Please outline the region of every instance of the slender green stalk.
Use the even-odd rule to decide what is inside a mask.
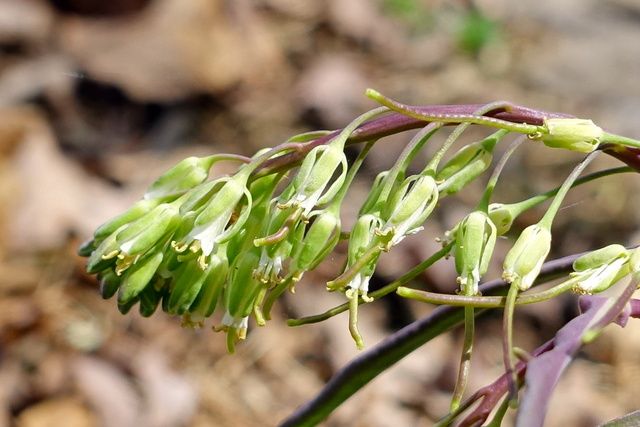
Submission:
[[[464,311],[464,338],[457,379],[452,396],[450,407],[452,411],[456,410],[459,406],[468,382],[469,374],[471,366],[471,360],[473,348],[475,329],[475,309],[471,306],[465,306]]]
[[[368,294],[369,298],[378,299],[394,291],[404,284],[412,280],[439,260],[448,255],[453,245],[452,241],[444,247],[395,281],[384,287]],[[298,319],[289,319],[287,322],[288,326],[299,326],[307,324],[317,323],[328,319],[349,309],[349,301],[331,309],[323,313]],[[364,302],[362,298],[358,298],[360,304]]]
[[[640,141],[630,138],[605,132],[604,133],[600,141],[603,143],[613,143],[620,144],[632,147],[640,148]]]
[[[557,194],[561,187],[557,187],[557,188],[516,203],[510,204],[509,206],[514,218],[518,216],[522,213],[547,200]],[[623,173],[634,172],[636,171],[632,168],[627,166],[609,169],[608,169],[592,173],[574,181],[572,185],[572,188],[606,176]]]
[[[450,295],[423,291],[400,286],[396,292],[401,296],[436,305],[467,306],[471,306],[477,308],[495,308],[504,307],[506,302],[506,297]],[[541,292],[529,294],[519,295],[515,302],[515,306],[532,304],[544,301],[558,296],[572,289],[573,285],[580,279],[570,279],[547,290]]]
[[[367,89],[366,95],[393,110],[404,114],[410,117],[421,120],[448,123],[465,123],[481,125],[527,134],[544,134],[548,131],[545,126],[540,126],[523,123],[516,123],[485,116],[474,114],[436,113],[425,112],[418,109],[392,100],[372,89]],[[506,103],[494,103],[493,105],[504,105]],[[488,112],[501,107],[495,107],[487,111]]]
[[[539,223],[540,226],[550,230],[554,218],[559,210],[564,199],[569,190],[570,190],[580,174],[597,155],[600,154],[600,151],[594,151],[588,154],[574,169],[564,182],[557,192],[550,206],[545,213],[545,214]]]
[[[513,348],[513,324],[515,301],[519,291],[516,285],[511,285],[509,289],[505,303],[503,323],[503,328],[504,332],[503,339],[503,356],[507,375],[511,376],[512,380],[510,383],[510,406],[515,405],[517,393],[516,385],[517,377],[514,368],[516,361],[512,350]]]
[[[476,209],[481,210],[486,213],[492,196],[499,177],[508,160],[516,150],[527,138],[524,134],[514,140],[502,156],[493,171],[487,183],[483,196]]]

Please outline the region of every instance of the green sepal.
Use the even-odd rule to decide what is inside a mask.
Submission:
[[[108,299],[114,296],[119,288],[122,281],[122,277],[118,276],[113,269],[108,269],[98,274],[98,278],[100,281],[100,285],[99,292],[103,299]]]
[[[168,233],[174,231],[180,224],[181,218],[177,208],[172,204],[161,204],[146,215],[117,233],[116,238],[122,252],[130,256],[139,254],[145,252],[150,249],[160,241]]]
[[[118,302],[124,304],[137,297],[140,293],[150,282],[157,270],[163,258],[163,251],[156,250],[138,260],[129,267],[123,275],[122,282],[117,295]]]
[[[187,312],[200,315],[205,318],[210,317],[214,312],[223,293],[229,272],[229,266],[226,258],[217,257],[213,257],[211,261],[211,267],[200,291]]]
[[[296,240],[298,243],[293,250],[292,260],[294,269],[304,271],[310,271],[316,268],[322,260],[324,260],[333,249],[339,241],[341,224],[338,216],[331,212],[323,212],[315,216],[312,223],[301,240]]]
[[[502,276],[504,280],[517,286],[520,291],[524,291],[530,288],[538,275],[546,257],[550,251],[551,239],[551,234],[548,229],[535,224],[524,229],[512,248],[505,257],[503,266],[504,271]]]
[[[192,188],[202,183],[207,179],[214,157],[210,156],[205,158],[193,157],[189,157],[181,161],[163,174],[148,188],[144,196],[145,199],[164,198]]]
[[[132,309],[135,304],[139,302],[139,298],[137,297],[123,303],[119,302],[117,303],[117,307],[119,311],[121,314],[125,315]]]
[[[254,269],[258,266],[260,257],[253,251],[246,251],[237,256],[231,264],[230,269],[229,280],[224,292],[224,306],[231,317],[244,317],[249,315],[253,309],[254,303],[259,291],[264,285],[258,280],[253,277]]]
[[[117,232],[110,235],[105,239],[102,242],[93,252],[88,259],[86,263],[86,270],[88,274],[97,274],[115,265],[117,259],[117,255],[120,251],[120,247],[116,239]],[[121,228],[127,227],[125,225]]]
[[[620,257],[627,255],[627,249],[623,246],[619,244],[612,244],[605,247],[592,251],[581,256],[574,261],[573,266],[574,271],[579,272],[600,267],[611,262]]]
[[[436,174],[435,178],[439,183],[439,189],[440,193],[450,195],[457,193],[465,186],[477,178],[488,169],[491,164],[493,156],[493,150],[497,142],[509,132],[504,130],[500,130],[480,141],[467,145],[454,154]]]
[[[145,287],[139,295],[139,299],[140,303],[139,308],[139,313],[144,317],[150,317],[155,312],[161,301],[165,292],[164,289],[158,290],[151,284]]]
[[[586,119],[562,118],[557,118],[553,119],[545,119],[544,124],[549,132],[541,135],[540,138],[546,146],[554,148],[561,148],[584,153],[589,153],[595,150],[599,144],[604,133],[602,129],[594,124],[593,121]],[[534,135],[535,140],[538,135]]]
[[[94,238],[90,238],[79,246],[77,250],[77,254],[82,257],[90,257],[91,255],[98,247],[99,246]]]
[[[146,200],[144,199],[137,202],[131,207],[121,214],[106,222],[99,226],[94,233],[94,237],[98,240],[102,239],[115,232],[124,225],[132,223],[138,220],[150,212],[159,205],[161,201],[158,199],[154,199]]]

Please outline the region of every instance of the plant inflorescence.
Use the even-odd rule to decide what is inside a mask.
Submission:
[[[552,242],[554,218],[571,188],[615,173],[640,172],[640,142],[606,132],[591,121],[523,107],[506,102],[488,104],[421,107],[406,106],[370,89],[366,94],[383,105],[360,116],[342,130],[300,134],[273,148],[261,150],[250,158],[231,154],[185,159],[154,181],[141,200],[128,210],[99,227],[79,252],[88,258],[87,272],[98,275],[103,298],[115,297],[120,311],[126,313],[138,304],[141,315],[150,317],[159,307],[168,314],[181,316],[184,327],[202,327],[213,314],[219,321],[213,330],[226,332],[228,351],[232,353],[238,340],[245,339],[250,318],[261,327],[270,319],[274,304],[285,291],[293,292],[306,273],[316,268],[341,241],[347,241],[346,261],[341,273],[326,284],[327,291],[345,293],[345,303],[321,314],[288,321],[293,326],[320,321],[344,311],[349,311],[348,327],[358,349],[365,345],[358,328],[358,307],[392,292],[428,303],[448,306],[389,337],[369,359],[376,359],[376,369],[362,369],[360,361],[345,367],[318,397],[287,419],[282,425],[314,425],[373,377],[422,344],[456,324],[463,324],[465,332],[458,377],[451,401],[451,411],[438,425],[462,419],[462,425],[482,425],[495,407],[499,408],[492,423],[497,426],[508,407],[520,404],[519,425],[541,425],[549,393],[566,363],[583,343],[594,339],[605,326],[638,315],[638,308],[631,296],[640,281],[640,251],[615,244],[554,263],[547,262]],[[489,177],[475,207],[449,231],[442,249],[389,285],[370,294],[369,283],[381,255],[419,231],[443,198],[453,195],[485,173]],[[503,204],[493,192],[505,165],[523,141],[585,154],[560,187],[515,203]],[[513,346],[513,313],[518,305],[536,303],[570,291],[582,294],[583,313],[560,330],[555,340],[530,353]],[[485,309],[504,307],[503,333],[505,376],[463,401],[472,359],[476,316]],[[341,214],[346,195],[370,149],[383,137],[411,129],[418,129],[390,169],[378,173],[350,231],[342,228]],[[522,213],[551,198],[551,203],[540,220],[524,229],[502,261],[503,276],[490,284],[481,283],[492,261],[497,238],[505,234]],[[453,296],[404,286],[438,260],[454,256],[460,290]],[[432,158],[413,172],[425,144],[446,126],[454,126]],[[627,165],[582,176],[583,169],[604,151]],[[492,129],[486,137],[450,151],[471,125]],[[218,161],[236,161],[239,165],[235,174],[209,179],[210,168]],[[563,282],[542,292],[525,292],[543,281],[563,275]],[[345,146],[358,143],[363,144],[356,160],[346,161]],[[592,297],[620,282],[625,284],[607,297]],[[495,146],[511,141],[498,159]]]

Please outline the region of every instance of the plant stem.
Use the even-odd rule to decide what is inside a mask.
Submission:
[[[370,350],[357,357],[340,369],[317,395],[297,409],[281,423],[279,427],[310,427],[318,424],[334,410],[373,379],[410,353],[447,330],[461,323],[464,317],[463,310],[457,307],[438,307],[430,315],[418,320],[389,336]],[[545,263],[538,278],[538,284],[571,271],[572,262],[580,255],[576,255]],[[503,280],[496,280],[480,286],[480,291],[486,295],[503,293],[508,286]],[[477,310],[476,316],[484,311]]]
[[[415,267],[395,281],[367,295],[371,298],[378,299],[394,291],[403,284],[407,283],[412,280],[439,260],[447,255],[453,246],[453,242],[451,242],[442,249]],[[331,309],[323,313],[298,319],[289,319],[287,322],[288,326],[299,326],[323,321],[349,309],[349,301]],[[364,302],[360,297],[359,302],[362,303]]]

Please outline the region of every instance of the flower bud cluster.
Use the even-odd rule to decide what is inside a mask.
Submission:
[[[341,228],[340,207],[357,168],[349,166],[344,150],[347,139],[364,123],[384,111],[375,109],[352,122],[341,132],[323,134],[323,141],[304,135],[278,148],[257,153],[233,174],[208,181],[209,171],[217,157],[187,158],[166,172],[149,187],[141,200],[128,210],[97,228],[92,239],[79,248],[79,253],[87,258],[86,272],[99,276],[101,294],[105,299],[115,297],[120,311],[127,314],[136,304],[143,316],[151,316],[159,307],[168,314],[182,317],[184,327],[203,327],[205,319],[218,314],[219,324],[213,329],[226,332],[229,351],[233,353],[235,342],[245,338],[251,315],[262,326],[273,303],[287,287],[292,290],[305,273],[316,268],[346,235]],[[461,131],[445,145],[421,173],[411,175],[406,171],[425,141],[440,127],[426,128],[407,147],[392,169],[378,174],[348,236],[349,240],[343,274],[327,284],[327,290],[344,292],[349,301],[350,329],[359,347],[362,342],[357,331],[357,304],[372,301],[368,286],[381,254],[420,230],[443,196],[455,194],[490,168],[496,143],[510,131],[523,132],[549,146],[585,152],[594,151],[605,133],[588,119],[544,119],[544,126],[528,125],[501,127],[506,122],[485,116],[445,114],[424,119],[479,124],[500,125],[501,129],[482,140],[463,147],[439,168],[439,162]],[[479,279],[487,272],[497,237],[509,231],[523,205],[488,204],[499,173],[493,174],[479,208],[466,216],[451,232],[458,281],[465,296],[477,296]],[[631,253],[617,244],[580,257],[574,265],[574,291],[581,293],[601,292],[627,274],[640,275],[640,250]],[[503,279],[522,292],[533,286],[551,246],[550,220],[527,227],[505,257]],[[301,163],[297,152],[304,143],[308,151]],[[362,162],[368,149],[356,161]],[[290,153],[293,161],[286,165]]]
[[[266,293],[286,280],[294,283],[307,271],[314,269],[334,248],[340,237],[339,209],[312,210],[318,205],[330,202],[342,184],[347,168],[346,160],[340,144],[330,144],[313,149],[288,186],[278,195],[273,195],[286,174],[273,174],[251,180],[249,165],[242,166],[235,175],[205,182],[212,163],[210,159],[189,158],[170,169],[151,185],[142,199],[124,213],[97,228],[92,239],[78,250],[81,255],[88,257],[86,269],[91,274],[97,274],[101,282],[100,290],[104,298],[116,297],[119,309],[125,314],[138,304],[141,315],[151,316],[158,307],[169,314],[181,316],[185,327],[204,327],[204,320],[220,310],[220,324],[214,330],[227,331],[229,351],[233,351],[235,341],[246,336],[249,318],[252,312],[259,312]]]

